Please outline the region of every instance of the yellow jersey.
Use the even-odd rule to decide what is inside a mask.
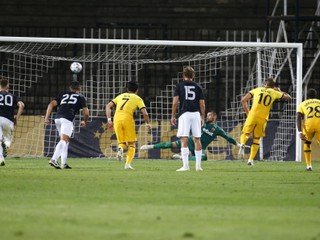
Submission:
[[[253,99],[253,100],[251,108],[249,112],[248,118],[251,117],[258,117],[263,118],[267,120],[269,119],[269,115],[271,107],[274,101],[278,99],[281,99],[283,95],[284,94],[271,88],[262,87],[258,87],[248,92],[252,95]]]
[[[129,93],[124,93],[119,95],[111,101],[116,105],[116,109],[115,113],[114,118],[115,121],[128,120],[134,120],[134,113],[136,109],[140,109],[145,108],[145,106],[144,102],[137,94],[127,92]]]
[[[298,112],[303,114],[305,117],[306,121],[313,119],[319,119],[320,117],[320,100],[318,99],[308,99],[299,104],[298,111]]]

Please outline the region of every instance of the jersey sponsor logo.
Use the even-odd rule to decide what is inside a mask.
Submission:
[[[205,128],[201,129],[203,130],[203,132],[211,136],[213,136],[213,132],[212,132],[209,130]],[[214,127],[213,130],[215,130]]]

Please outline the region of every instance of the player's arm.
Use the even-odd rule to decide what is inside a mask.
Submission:
[[[291,100],[292,99],[290,95],[288,93],[281,91],[279,87],[274,87],[274,90],[281,92],[283,94],[281,98],[283,100]]]
[[[305,141],[306,139],[305,135],[302,132],[302,120],[304,117],[304,116],[301,112],[297,112],[296,118],[297,126],[298,133],[301,140]]]
[[[145,107],[144,107],[141,109],[140,110],[143,115],[144,121],[145,119],[146,126],[150,129],[151,128],[149,116],[147,111]]]
[[[200,107],[201,121],[201,126],[205,125],[204,124],[205,114],[205,103],[204,99],[200,99],[199,104],[200,102]]]
[[[176,125],[177,123],[176,118],[175,118],[178,105],[179,97],[180,96],[174,96],[172,106],[171,122],[172,125]]]
[[[58,104],[56,100],[53,100],[48,104],[45,117],[44,122],[45,120],[45,124],[50,124],[50,122],[49,118],[52,112],[53,108],[57,106]]]
[[[251,98],[252,98],[252,94],[251,93],[247,93],[241,100],[242,105],[247,116],[248,116],[249,112],[249,110],[248,103]]]
[[[111,112],[113,107],[115,107],[115,105],[113,101],[110,101],[106,106],[106,114],[108,121],[108,126],[110,129],[113,125],[111,118]]]
[[[83,113],[83,119],[80,124],[81,127],[85,127],[87,122],[89,118],[89,111],[88,107],[85,107],[82,109]]]
[[[219,136],[223,137],[225,139],[230,143],[234,145],[238,145],[236,140],[234,139],[230,136],[223,130],[221,128],[221,133],[220,131]]]
[[[23,112],[24,110],[25,105],[24,104],[22,101],[18,101],[17,106],[18,106],[18,110],[16,116],[14,120],[15,125],[16,124],[19,118]]]

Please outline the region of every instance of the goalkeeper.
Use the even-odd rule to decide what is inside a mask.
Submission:
[[[227,134],[221,127],[217,125],[216,121],[217,115],[215,111],[209,111],[206,117],[206,121],[202,128],[201,137],[202,153],[201,160],[206,162],[207,158],[206,149],[209,144],[214,140],[215,140],[218,135],[226,139],[229,143],[239,146],[241,145],[238,142]],[[181,142],[182,141],[178,140],[173,142],[164,142],[152,145],[145,145],[141,146],[140,150],[158,149],[177,148],[181,148]],[[192,136],[189,136],[188,141],[188,147],[191,153],[189,156],[189,160],[195,160],[195,152],[194,154],[195,147],[194,142]],[[177,153],[172,157],[182,159]]]

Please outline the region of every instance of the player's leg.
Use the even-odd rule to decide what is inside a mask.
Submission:
[[[179,171],[188,171],[189,169],[189,163],[188,159],[189,153],[189,149],[187,144],[188,140],[188,137],[186,136],[182,136],[180,137],[181,145],[181,156],[183,164],[183,166],[179,169],[176,170]]]
[[[241,136],[240,137],[240,144],[245,145],[248,140],[250,137],[251,133],[252,133],[255,126],[255,124],[254,119],[250,118],[251,119],[247,118],[245,122],[243,127]]]
[[[3,155],[2,148],[0,148],[0,166],[5,166],[5,161]],[[0,120],[0,139],[2,142],[3,136],[3,130],[2,123],[3,125],[1,118]]]
[[[198,137],[199,138],[194,137],[195,148],[198,149],[200,146],[200,150],[196,150],[194,151],[195,155],[196,164],[195,169],[196,167],[196,171],[203,171],[202,167],[201,169],[202,152],[200,138]]]
[[[260,138],[265,136],[265,130],[267,122],[266,120],[261,118],[257,118],[255,127],[253,130],[253,142],[251,146],[249,158],[247,164],[249,165],[253,165],[253,162],[256,155],[259,149],[260,145]]]
[[[49,160],[49,165],[57,169],[61,169],[59,165],[57,160],[61,155],[62,150],[64,147],[64,141],[61,141],[61,138],[60,140],[56,146],[52,157],[51,158],[50,162]],[[61,119],[55,119],[55,122],[56,128],[58,132],[59,136],[61,136],[61,126],[62,124]]]
[[[243,127],[241,136],[240,137],[240,144],[239,151],[238,153],[239,157],[244,158],[245,149],[245,145],[248,140],[250,137],[251,133],[252,133],[255,126],[255,123],[252,121],[255,119],[249,118],[251,119],[247,118],[245,122]]]
[[[135,142],[128,142],[128,149],[126,158],[125,169],[132,169],[132,170],[134,169],[131,165],[132,162],[135,154],[136,149],[135,148]]]
[[[62,134],[61,138],[65,143],[61,153],[61,168],[66,169],[70,169],[72,168],[68,165],[67,161],[68,153],[68,149],[70,141],[70,139],[71,133],[70,136],[65,134]]]
[[[196,159],[196,167],[195,165],[196,171],[203,171],[203,168],[202,170],[201,166],[202,148],[200,139],[201,135],[201,122],[200,113],[198,112],[194,113],[191,114],[194,115],[191,122],[192,126],[191,129],[193,137],[194,145],[194,151]]]
[[[190,131],[191,127],[190,120],[190,113],[188,112],[184,113],[179,117],[178,125],[178,128],[177,137],[179,137],[181,141],[181,154],[183,165],[180,169],[177,169],[177,171],[188,171],[189,169],[188,154],[189,156],[188,142],[188,138]]]
[[[253,165],[253,162],[256,155],[259,149],[260,145],[259,146],[260,142],[260,138],[254,136],[253,138],[253,142],[251,146],[249,158],[247,164],[249,165]]]
[[[62,119],[62,123],[60,131],[61,131],[61,135],[60,139],[64,142],[63,147],[61,154],[61,167],[64,169],[71,169],[71,167],[67,164],[68,148],[69,146],[70,138],[73,132],[73,123],[70,121],[66,119]]]
[[[2,149],[2,154],[4,158],[7,156],[7,152],[9,148],[10,147],[13,140],[13,137],[14,123],[8,119],[4,118],[1,119],[2,125],[1,123],[2,129],[2,138],[1,136],[2,141],[0,149],[1,147]]]
[[[137,140],[136,135],[135,125],[134,122],[130,122],[132,123],[128,123],[124,126],[123,127],[125,133],[125,139],[123,139],[127,142],[128,146],[128,149],[126,158],[125,169],[133,169],[133,167],[131,165],[132,162],[135,154],[136,149],[135,148],[135,144]]]
[[[304,143],[303,147],[306,164],[306,167],[307,171],[311,171],[312,170],[311,159],[311,150],[312,152],[311,145],[311,141],[306,140]]]
[[[65,168],[69,168],[71,167],[67,165],[67,162],[68,144],[73,131],[73,123],[70,121],[66,119],[62,118],[55,120],[56,126],[58,130],[60,138],[60,140],[56,146],[54,153],[51,160],[49,161],[49,165],[55,167],[56,169]],[[61,167],[59,166],[57,161],[60,156],[61,158]]]
[[[306,141],[304,141],[303,147],[306,164],[306,170],[308,171],[312,171],[311,156],[312,151],[311,144],[313,138],[315,134],[315,132],[304,128],[303,131],[303,133],[306,137]],[[319,134],[316,134],[316,137],[319,142],[320,139]]]
[[[163,143],[159,143],[151,145],[145,145],[141,146],[140,150],[141,149],[142,150],[157,149],[162,149],[175,148],[178,146],[174,143],[176,142],[161,142]]]
[[[117,139],[118,143],[117,152],[117,157],[120,162],[123,158],[123,154],[124,150],[126,150],[127,147],[126,136],[125,128],[126,124],[124,121],[115,121],[114,124],[114,129]]]
[[[317,125],[316,127],[316,131],[315,134],[317,141],[318,144],[320,144],[320,128],[319,130]],[[307,169],[309,171],[313,171],[312,170],[311,160],[310,161],[310,165],[309,170]],[[310,159],[311,159],[311,152],[310,154]]]

